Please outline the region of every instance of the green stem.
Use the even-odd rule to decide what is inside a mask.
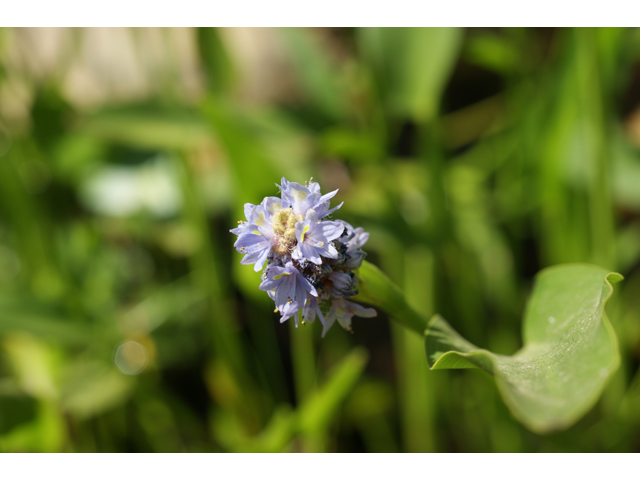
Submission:
[[[398,286],[393,283],[383,272],[374,265],[365,261],[357,272],[359,283],[359,294],[353,298],[356,301],[360,301],[368,303],[381,308],[400,324],[405,327],[423,336],[426,329],[427,321],[427,317],[415,311],[407,302],[403,293]]]
[[[580,100],[579,104],[582,108],[585,119],[583,125],[583,141],[590,150],[586,152],[592,163],[592,171],[589,188],[589,207],[591,234],[591,253],[592,261],[607,268],[615,268],[614,233],[614,219],[611,195],[607,138],[605,131],[605,107],[603,97],[602,72],[598,56],[596,32],[591,29],[580,28],[575,30],[577,37],[577,69]]]
[[[295,383],[296,404],[301,405],[306,401],[313,392],[316,385],[316,367],[315,356],[313,341],[313,325],[300,325],[298,329],[292,319],[289,320],[290,330],[292,363]],[[322,445],[324,444],[323,435],[317,432],[309,432],[301,431],[302,449],[305,452],[319,452],[323,450]]]
[[[434,388],[435,376],[427,374],[429,369],[425,357],[424,341],[410,332],[398,326],[392,330],[397,360],[398,382],[400,397],[402,428],[405,450],[412,452],[432,452],[436,449],[435,421]],[[433,255],[425,246],[413,246],[404,253],[405,275],[404,287],[410,304],[421,311],[433,311]]]

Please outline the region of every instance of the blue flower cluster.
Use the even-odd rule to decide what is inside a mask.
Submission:
[[[346,299],[358,293],[357,285],[358,280],[353,271],[361,266],[365,254],[361,249],[370,236],[360,228],[354,229],[348,222],[323,220],[343,205],[330,209],[330,199],[334,197],[338,190],[322,195],[319,183],[310,181],[303,185],[282,178],[280,187],[281,197],[266,197],[259,205],[245,204],[244,208],[246,220],[230,231],[239,237],[234,245],[238,251],[244,255],[241,264],[254,264],[255,272],[264,269],[260,289],[266,291],[275,302],[276,308],[281,314],[281,323],[292,317],[297,327],[299,320],[311,322],[318,316],[323,324],[323,337],[337,320],[344,329],[351,330],[351,318],[355,315],[362,317],[376,317],[376,311],[372,308],[366,308]]]

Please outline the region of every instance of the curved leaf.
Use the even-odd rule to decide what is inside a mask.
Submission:
[[[598,399],[609,377],[619,366],[619,354],[615,333],[604,311],[605,304],[613,291],[612,284],[622,280],[622,276],[595,266],[575,264],[548,268],[538,274],[532,295],[527,306],[523,328],[524,347],[512,356],[499,355],[476,347],[460,336],[447,322],[437,315],[432,318],[427,329],[425,343],[430,369],[478,367],[493,375],[502,397],[514,416],[534,432],[544,433],[569,427],[585,414]]]

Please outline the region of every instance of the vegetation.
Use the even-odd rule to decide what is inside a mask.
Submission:
[[[371,451],[427,451],[638,451],[640,447],[640,128],[640,31],[607,29],[230,29],[0,30],[0,451]],[[377,318],[353,318],[353,335],[335,326],[322,339],[319,321],[296,328],[290,320],[280,325],[271,300],[259,289],[260,275],[241,263],[229,231],[243,218],[243,204],[277,194],[281,177],[301,184],[313,177],[326,192],[340,188],[331,205],[345,201],[339,217],[370,232],[360,300],[377,306]],[[555,377],[540,375],[542,390],[565,403],[561,414],[521,397],[507,373],[518,349],[541,343],[552,349],[568,334],[560,323],[547,332],[551,308],[579,312],[598,329],[597,348],[554,359]],[[437,313],[427,337],[427,356],[420,326]],[[461,360],[482,369],[439,370]],[[529,347],[530,358],[541,369],[550,365]],[[589,264],[593,267],[555,267],[561,264]],[[604,368],[603,381],[590,381]]]

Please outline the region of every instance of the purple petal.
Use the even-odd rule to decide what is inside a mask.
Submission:
[[[317,252],[319,249],[312,245],[308,242],[304,242],[298,245],[300,251],[302,255],[302,257],[317,265],[323,264],[319,254]]]
[[[323,217],[323,218],[331,214],[339,209],[343,206],[344,202],[341,202],[339,205],[329,210],[321,216]]]
[[[327,239],[329,241],[334,240],[340,237],[344,230],[344,226],[340,222],[332,221],[324,221],[319,224],[319,226],[321,229],[322,233]]]
[[[246,220],[249,221],[254,208],[257,206],[250,203],[245,203],[244,206],[244,212]]]
[[[344,300],[344,302],[347,306],[348,310],[357,316],[365,318],[369,318],[376,317],[378,312],[373,308],[366,308],[354,302]]]

